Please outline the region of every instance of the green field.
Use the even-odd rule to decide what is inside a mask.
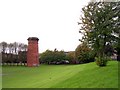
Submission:
[[[41,65],[38,67],[33,67],[15,66],[3,66],[2,71],[3,69],[3,80],[2,82],[3,88],[118,88],[118,62],[116,61],[109,61],[107,67],[98,67],[93,61],[93,63],[74,65]]]

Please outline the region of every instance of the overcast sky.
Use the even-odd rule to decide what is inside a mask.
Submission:
[[[0,42],[5,41],[9,43],[12,42],[19,42],[27,44],[27,38],[30,37],[38,37],[39,39],[39,51],[40,53],[48,49],[53,50],[56,48],[59,50],[69,51],[73,51],[78,46],[80,42],[77,40],[82,37],[81,36],[78,32],[80,27],[79,27],[77,23],[79,20],[81,13],[81,8],[90,0],[0,0]]]

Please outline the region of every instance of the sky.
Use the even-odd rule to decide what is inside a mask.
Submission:
[[[89,0],[0,0],[0,42],[5,41],[9,43],[15,42],[19,42],[27,44],[28,43],[27,39],[29,38],[27,37],[38,37],[39,39],[39,52],[41,53],[48,49],[50,50],[54,50],[56,48],[58,49],[56,50],[72,51],[76,50],[75,49],[80,43],[79,38],[80,40],[81,36],[79,33],[80,26],[78,26],[77,22],[79,22],[79,20],[81,13],[81,8],[85,5],[86,5]]]

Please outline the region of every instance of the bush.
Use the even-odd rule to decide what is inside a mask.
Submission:
[[[53,64],[57,64],[55,63],[61,64],[61,61],[66,59],[66,53],[65,55],[64,51],[60,51],[54,50],[55,51],[47,50],[41,54],[40,55],[40,62],[42,63]]]
[[[71,51],[67,54],[66,55],[66,60],[68,60],[70,64],[77,64],[77,60],[75,58],[75,51]]]
[[[101,67],[104,66],[106,66],[109,59],[108,57],[99,57],[101,56],[95,58],[96,60],[96,64]]]
[[[95,61],[94,60],[94,54],[90,47],[85,43],[83,43],[79,45],[78,46],[75,51],[75,56],[76,60],[77,60],[81,63],[87,63]]]

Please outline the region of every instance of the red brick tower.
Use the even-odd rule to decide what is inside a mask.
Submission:
[[[35,66],[39,66],[39,60],[38,47],[38,43],[39,39],[36,37],[30,37],[26,40],[28,40],[28,46],[27,59],[27,66],[31,67]]]

